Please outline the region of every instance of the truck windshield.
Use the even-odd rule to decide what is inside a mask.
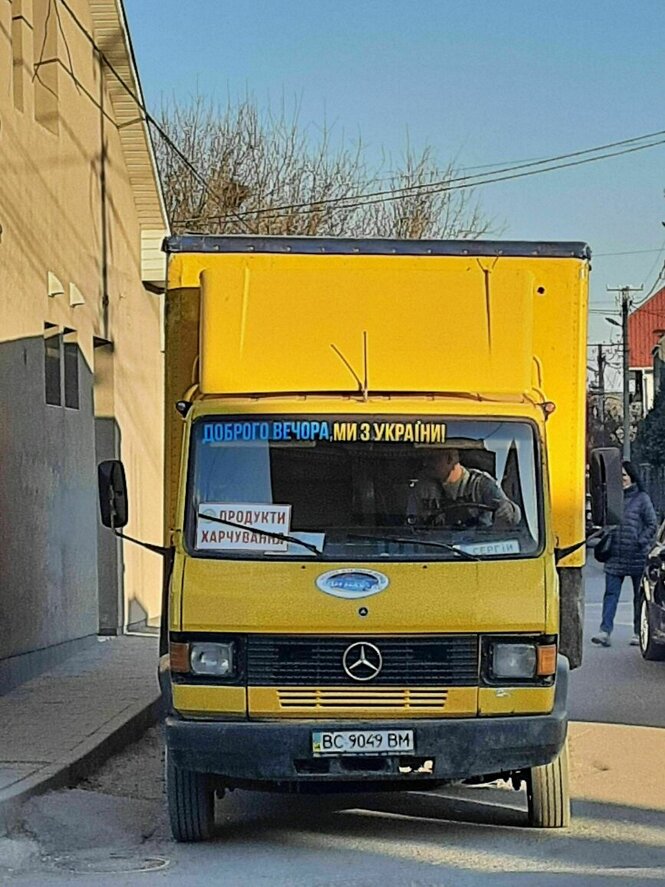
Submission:
[[[334,561],[383,560],[468,560],[533,556],[540,550],[540,482],[534,430],[529,422],[486,420],[473,421],[435,417],[335,416],[211,416],[194,422],[187,501],[186,532],[190,550],[203,557],[253,559],[306,559],[316,557]]]

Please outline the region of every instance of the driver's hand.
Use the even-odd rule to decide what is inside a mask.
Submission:
[[[509,500],[501,500],[495,510],[495,520],[500,520],[510,524],[518,523],[517,510]]]

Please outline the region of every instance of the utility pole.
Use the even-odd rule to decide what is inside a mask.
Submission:
[[[643,287],[636,288],[627,285],[619,288],[607,288],[607,292],[616,292],[621,293],[621,311],[622,319],[621,323],[622,335],[623,370],[623,459],[630,460],[630,398],[629,375],[629,358],[628,319],[631,301],[630,297],[631,292],[641,292]]]
[[[604,382],[605,358],[603,352],[603,345],[598,343],[597,350],[598,383],[597,385],[598,407],[598,412],[600,424],[603,429],[603,436],[605,433],[605,397]]]

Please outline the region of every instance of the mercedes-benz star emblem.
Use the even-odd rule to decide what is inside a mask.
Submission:
[[[373,644],[366,642],[356,642],[348,647],[343,654],[342,663],[345,673],[352,679],[358,681],[370,681],[380,673],[382,666],[382,656],[380,650]]]

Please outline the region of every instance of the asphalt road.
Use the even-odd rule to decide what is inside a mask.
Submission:
[[[643,752],[656,736],[655,765],[661,768],[665,750],[659,732],[612,727],[644,758],[638,771],[631,768],[630,754],[590,757],[582,774],[573,756],[573,824],[566,831],[538,831],[525,828],[525,797],[504,787],[461,788],[438,792],[307,798],[234,791],[217,804],[217,836],[205,845],[177,845],[170,839],[162,785],[163,751],[158,727],[110,762],[78,789],[33,799],[27,807],[24,833],[0,842],[0,882],[17,887],[88,887],[241,885],[294,885],[298,887],[413,887],[430,884],[445,887],[562,887],[638,887],[665,882],[665,802],[658,787],[646,790],[652,767]],[[638,650],[628,645],[632,628],[628,586],[621,606],[612,649],[599,649],[590,644],[590,635],[597,627],[603,575],[593,566],[589,568],[586,657],[583,667],[572,675],[571,714],[577,720],[662,726],[665,715],[661,701],[665,663],[643,663]],[[612,787],[628,771],[629,804]]]
[[[159,743],[148,737],[133,763],[123,757],[124,778],[111,769],[83,789],[56,793],[32,800],[27,812],[26,831],[3,850],[5,858],[13,854],[13,871],[5,870],[6,883],[16,887],[98,887],[184,885],[191,887],[266,885],[304,887],[419,887],[430,884],[446,887],[563,887],[645,887],[665,880],[665,812],[581,801],[574,804],[574,822],[566,831],[539,832],[524,828],[522,796],[507,789],[487,788],[422,794],[418,793],[306,799],[238,792],[218,805],[218,829],[215,839],[203,845],[177,845],[169,839],[162,798],[133,797],[129,782],[137,777],[149,794],[160,785],[158,758],[146,745]]]
[[[643,659],[638,648],[628,645],[633,632],[632,585],[628,579],[624,581],[610,649],[591,644],[590,638],[599,628],[604,585],[602,567],[595,562],[591,553],[586,571],[585,644],[582,667],[571,673],[569,696],[570,720],[591,721],[661,727],[665,726],[665,706],[663,699],[665,688],[665,662],[648,662]]]

